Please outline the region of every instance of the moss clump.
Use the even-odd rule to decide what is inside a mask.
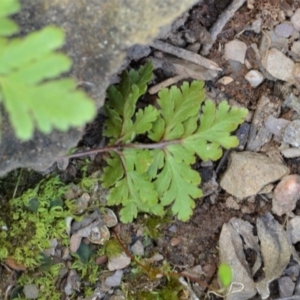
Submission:
[[[51,177],[40,182],[34,189],[30,189],[25,192],[19,197],[11,200],[7,203],[7,207],[2,210],[6,213],[0,213],[0,243],[2,246],[0,249],[0,261],[9,257],[13,259],[19,264],[24,265],[29,270],[34,268],[40,264],[42,251],[50,247],[50,240],[57,237],[64,245],[69,240],[66,231],[65,217],[72,216],[75,208],[70,200],[62,201],[62,199],[67,187],[60,181],[58,177]]]
[[[122,247],[116,239],[112,239],[108,241],[105,246],[105,253],[109,259],[110,258],[111,258],[119,256],[124,250],[123,251]]]

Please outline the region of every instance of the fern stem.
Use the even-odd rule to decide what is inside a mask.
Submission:
[[[133,143],[120,145],[114,145],[101,148],[98,148],[81,152],[61,157],[58,157],[61,159],[66,158],[71,159],[69,158],[82,157],[88,155],[96,154],[100,153],[113,151],[117,153],[118,154],[120,154],[120,150],[128,148],[141,149],[161,149],[166,147],[167,146],[180,143],[181,141],[182,140],[178,139],[177,140],[163,141],[151,144],[152,143],[144,144],[137,144]]]
[[[171,140],[169,141],[162,141],[157,143],[149,144],[125,144],[124,147],[125,148],[145,149],[160,149],[170,145],[177,144],[181,142],[181,140]]]

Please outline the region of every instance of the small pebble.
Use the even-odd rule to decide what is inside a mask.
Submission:
[[[274,191],[274,195],[272,203],[272,212],[280,216],[284,214],[288,214],[290,212],[295,209],[297,200],[300,198],[300,176],[295,174],[293,175],[287,175],[279,182]]]
[[[291,145],[295,147],[300,147],[300,120],[295,120],[291,122],[290,122],[286,127],[283,134],[283,141],[286,143]]]
[[[144,255],[144,247],[141,241],[139,240],[137,240],[130,248],[133,254],[134,253],[135,255],[142,256]]]
[[[286,148],[282,150],[281,149],[281,153],[284,157],[288,158],[292,158],[299,157],[300,155],[300,149],[298,148]]]
[[[294,32],[294,28],[292,24],[290,23],[281,23],[283,24],[278,24],[275,28],[275,32],[277,36],[286,38],[290,37],[293,33]]]
[[[113,275],[109,276],[105,279],[105,284],[110,287],[114,287],[119,286],[121,285],[121,281],[123,273],[123,271],[121,270],[117,270]]]
[[[289,121],[282,118],[276,118],[272,115],[269,115],[265,120],[265,125],[268,130],[273,134],[277,136],[281,139],[283,138],[283,135],[286,128],[290,122]]]
[[[293,245],[299,242],[300,240],[300,216],[295,216],[290,220],[288,224],[287,231],[289,238],[289,239]]]
[[[256,70],[251,70],[245,75],[245,79],[248,81],[251,86],[251,87],[255,88],[261,84],[263,82],[264,78],[263,74],[260,72]]]
[[[180,240],[177,238],[172,238],[170,242],[171,246],[175,247],[176,246],[180,244]]]
[[[293,277],[295,280],[298,278],[300,271],[300,265],[298,264],[294,264],[296,265],[293,265],[289,267],[285,270],[285,275],[290,276],[293,281]]]
[[[173,225],[170,226],[168,230],[171,232],[176,233],[177,231],[177,226],[173,224]]]
[[[240,63],[244,64],[246,52],[247,50],[247,45],[243,42],[238,40],[234,40],[227,43],[226,42],[225,49],[225,56],[226,60],[232,60],[240,62]]]
[[[26,299],[37,299],[38,297],[39,291],[36,285],[35,284],[31,284],[29,285],[25,285],[23,291],[25,295]]]
[[[300,277],[297,278],[299,279],[297,279],[294,291],[294,295],[300,295]]]
[[[157,253],[158,254],[154,254],[149,260],[152,262],[157,262],[163,260],[164,258],[161,254]]]
[[[280,80],[289,82],[293,80],[293,72],[295,65],[295,63],[288,57],[280,51],[274,48],[271,48],[268,52],[264,60],[262,61],[263,65],[268,72],[274,77]]]
[[[232,81],[233,83],[233,78],[228,76],[225,76],[223,77],[218,80],[218,83],[225,85],[227,85],[231,83]]]
[[[216,270],[216,265],[212,264],[207,264],[205,265],[204,265],[202,269],[205,274],[206,277],[209,278],[210,278],[215,274]]]
[[[102,255],[102,256],[96,258],[96,264],[99,265],[106,263],[108,261],[108,257],[106,255]]]
[[[128,266],[130,264],[131,260],[131,258],[127,256],[125,252],[122,252],[119,256],[110,258],[108,264],[108,269],[111,271],[119,270],[124,268]]]
[[[291,279],[290,277],[286,276],[285,277],[281,277],[279,280],[278,278],[279,292],[281,298],[291,297],[293,295],[294,287],[295,289],[295,284]]]

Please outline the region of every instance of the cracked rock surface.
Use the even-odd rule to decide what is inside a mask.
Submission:
[[[158,35],[162,27],[167,25],[197,1],[189,0],[180,1],[170,0],[166,1],[150,0],[141,1],[137,0],[130,1],[112,0],[91,0],[75,1],[67,0],[59,1],[55,0],[49,1],[41,0],[22,1],[22,10],[15,18],[20,26],[22,35],[41,28],[49,24],[59,25],[66,32],[66,42],[63,51],[73,59],[73,66],[71,75],[78,79],[81,85],[96,102],[99,109],[103,104],[106,90],[110,82],[110,77],[118,71],[122,64],[130,46],[137,44],[143,44],[150,43],[153,38]],[[19,167],[31,168],[37,171],[43,171],[50,167],[56,160],[57,156],[63,155],[72,147],[76,146],[82,135],[83,128],[72,129],[66,133],[53,131],[49,136],[36,132],[32,140],[28,142],[21,142],[17,140],[5,114],[3,114],[1,143],[0,150],[0,176],[4,175],[10,171]]]

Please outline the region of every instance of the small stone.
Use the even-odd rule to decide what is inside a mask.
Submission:
[[[173,237],[175,238],[172,238],[170,242],[171,246],[175,247],[176,246],[180,244],[180,239]]]
[[[297,278],[299,279],[297,279],[294,291],[294,295],[300,295],[300,277]]]
[[[131,261],[131,258],[127,256],[125,252],[122,252],[119,256],[110,258],[108,264],[108,268],[111,272],[112,271],[123,269],[129,265]]]
[[[210,278],[215,274],[216,270],[216,265],[212,264],[207,264],[205,265],[204,265],[202,269],[203,269],[203,273],[204,272],[206,277],[209,278]]]
[[[281,154],[285,157],[288,158],[292,158],[299,157],[300,155],[300,149],[298,148],[288,148],[281,150]]]
[[[226,42],[225,49],[225,56],[226,60],[232,60],[237,61],[243,64],[244,64],[245,57],[247,48],[247,46],[245,43],[238,40],[234,40],[227,43]]]
[[[291,279],[290,277],[286,276],[284,277],[280,277],[282,278],[278,279],[279,290],[280,298],[292,297],[294,289],[295,288],[295,284]]]
[[[173,225],[170,226],[168,230],[171,232],[176,233],[177,231],[177,226],[173,224]]]
[[[289,58],[280,51],[274,48],[273,48],[268,51],[266,56],[262,61],[262,63],[266,70],[274,77],[281,80],[286,81],[288,82],[293,80],[294,79],[293,74],[295,63]]]
[[[135,255],[142,256],[144,255],[144,247],[141,241],[139,240],[137,240],[130,248],[133,254],[134,253]]]
[[[284,164],[277,162],[262,154],[245,151],[243,152],[232,152],[230,155],[228,167],[220,182],[221,187],[229,193],[239,199],[243,199],[257,194],[268,184],[278,180],[289,173],[289,169]]]
[[[298,264],[294,264],[296,265],[293,265],[289,267],[285,270],[285,275],[295,278],[298,278],[300,271],[300,265]]]
[[[251,28],[255,33],[259,34],[261,32],[262,22],[263,24],[261,17],[260,19],[256,19],[256,20],[252,22]]]
[[[297,201],[300,197],[300,176],[295,174],[286,176],[279,182],[274,191],[274,195],[272,203],[272,212],[280,216],[290,213],[291,211],[295,209]]]
[[[99,265],[106,263],[108,261],[108,257],[105,255],[103,255],[96,258],[96,264]]]
[[[80,278],[76,271],[76,270],[71,269],[73,270],[70,270],[69,274],[67,278],[67,282],[64,288],[65,293],[69,296],[73,294],[74,292],[75,291],[80,289],[81,281],[80,283]]]
[[[296,216],[290,220],[288,224],[287,231],[289,238],[289,239],[293,245],[299,242],[300,240],[300,216]]]
[[[39,291],[36,285],[35,284],[31,284],[29,285],[25,285],[23,291],[25,295],[25,298],[28,299],[37,299],[39,294]]]
[[[231,83],[232,81],[233,83],[233,78],[228,76],[225,76],[223,77],[218,80],[218,83],[225,85],[227,85]]]
[[[294,30],[294,28],[292,24],[287,22],[287,23],[278,24],[275,28],[275,33],[280,37],[288,38],[289,37],[293,34]]]
[[[119,286],[121,285],[121,281],[123,273],[123,271],[121,270],[117,270],[113,275],[109,276],[105,279],[105,284],[110,287],[114,287]]]
[[[265,125],[268,130],[273,134],[281,139],[283,138],[283,135],[286,128],[290,122],[288,120],[281,118],[276,118],[272,115],[269,115],[265,120]]]
[[[230,209],[239,210],[240,208],[240,206],[235,199],[231,196],[229,196],[226,200],[226,204],[225,202],[226,207]]]
[[[291,122],[286,126],[283,136],[283,141],[286,143],[291,145],[295,147],[300,147],[300,120],[296,120]]]
[[[152,262],[157,262],[163,260],[164,258],[161,254],[157,253],[158,254],[154,254],[149,260]]]
[[[127,56],[129,60],[132,60],[137,61],[142,58],[147,56],[151,53],[151,49],[150,46],[144,45],[140,45],[139,44],[132,46],[128,51],[128,52]]]
[[[291,21],[294,27],[297,31],[300,31],[300,10],[299,7],[291,18]]]
[[[256,70],[251,70],[246,74],[245,79],[250,83],[251,87],[255,87],[254,88],[258,86],[263,82],[264,78],[263,74],[260,72]]]

